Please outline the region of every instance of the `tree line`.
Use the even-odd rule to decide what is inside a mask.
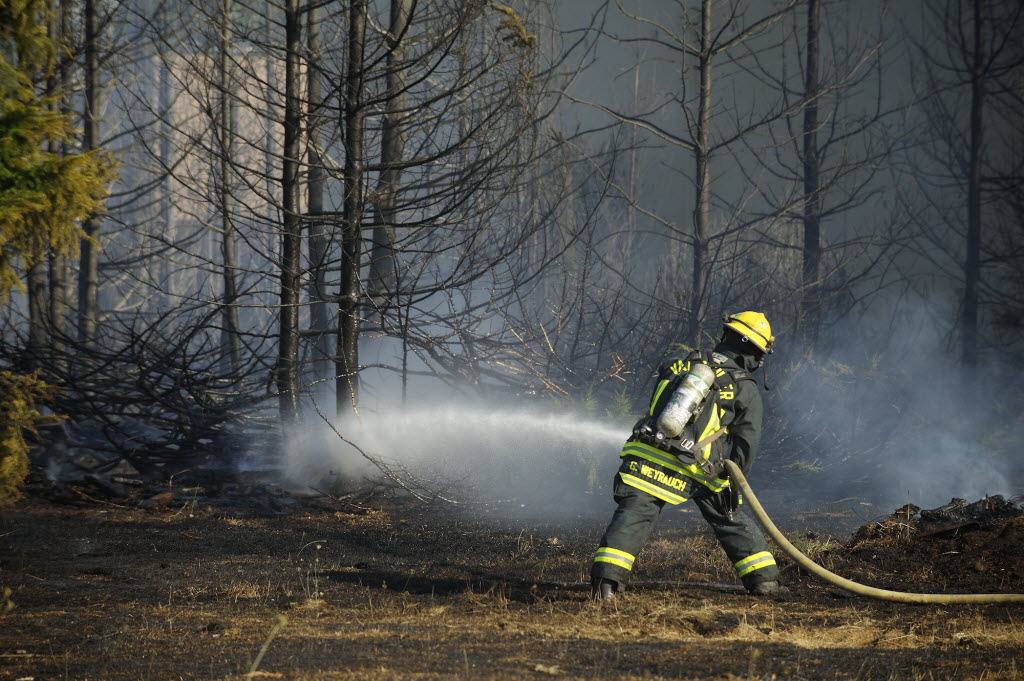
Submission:
[[[2,364],[15,375],[33,371],[58,388],[56,410],[115,430],[129,416],[157,425],[178,447],[221,436],[228,422],[294,422],[308,398],[339,415],[387,403],[386,383],[405,396],[411,381],[430,379],[471,394],[642,399],[643,377],[672,344],[696,346],[717,333],[720,312],[759,308],[777,325],[792,362],[832,348],[860,314],[895,320],[911,306],[926,309],[944,343],[966,366],[1021,339],[1021,90],[1020,4],[1006,0],[949,0],[897,16],[885,3],[851,6],[826,0],[696,0],[657,7],[615,0],[572,11],[554,2],[508,4],[458,0],[355,0],[351,2],[142,0],[53,0],[0,4],[5,77],[0,270],[5,288]],[[50,203],[28,206],[18,194],[41,162],[83,165],[67,192],[43,190]],[[35,107],[39,121],[18,112],[17,106]]]

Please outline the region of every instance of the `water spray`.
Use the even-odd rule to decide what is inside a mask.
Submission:
[[[418,495],[473,505],[485,504],[491,514],[540,515],[566,512],[566,491],[580,491],[568,497],[579,502],[577,510],[596,511],[596,497],[583,495],[613,473],[611,454],[621,449],[623,425],[577,411],[556,409],[543,405],[501,405],[444,403],[376,411],[362,410],[361,419],[320,416],[320,428],[307,427],[295,434],[282,462],[285,478],[291,486],[308,488],[331,484],[332,479],[359,481],[384,475],[387,481]]]

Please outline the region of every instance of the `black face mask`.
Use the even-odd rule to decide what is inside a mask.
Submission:
[[[744,359],[745,368],[752,372],[756,371],[764,366],[766,354],[760,351],[760,349],[748,342],[741,344],[737,351]]]

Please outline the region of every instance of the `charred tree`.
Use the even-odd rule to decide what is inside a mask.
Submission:
[[[709,242],[711,238],[710,214],[711,202],[711,177],[710,173],[711,153],[710,131],[711,126],[712,50],[712,0],[702,0],[699,33],[698,69],[699,75],[698,109],[695,127],[691,130],[693,139],[695,206],[693,214],[692,285],[689,308],[687,339],[695,346],[700,345],[700,328],[707,314],[708,282],[710,273],[709,252]]]
[[[336,359],[336,409],[339,415],[356,408],[358,401],[359,360],[358,348],[361,320],[362,284],[361,280],[363,193],[363,157],[364,111],[362,102],[364,79],[363,65],[367,16],[367,0],[353,0],[349,6],[348,51],[347,67],[343,89],[343,106],[344,150],[342,232],[341,247],[341,274]]]
[[[309,322],[313,348],[313,380],[320,380],[329,376],[332,353],[330,342],[332,334],[326,277],[330,240],[325,228],[324,199],[326,177],[322,152],[324,142],[323,135],[327,103],[323,95],[322,50],[320,35],[320,9],[315,5],[307,10],[307,44],[308,58],[306,87],[309,106],[307,122],[307,193],[309,276],[307,295],[310,308]]]
[[[301,33],[299,0],[285,0],[285,78],[281,188],[282,202],[281,254],[280,269],[279,348],[277,372],[277,384],[281,417],[286,423],[295,420],[299,415],[298,320],[300,281],[300,263],[302,222],[299,202],[300,182],[299,165],[301,150],[300,46]]]
[[[98,8],[96,0],[83,0],[84,51],[83,98],[83,149],[88,152],[99,148],[100,138],[100,40]],[[98,316],[99,233],[101,220],[94,215],[85,220],[83,228],[86,238],[82,239],[78,278],[78,336],[81,343],[92,344],[95,340]]]
[[[803,118],[803,216],[802,284],[799,322],[806,348],[813,348],[817,340],[819,324],[821,296],[819,288],[821,260],[821,229],[820,164],[818,142],[818,100],[819,88],[818,73],[819,51],[819,0],[807,0],[807,7],[805,86],[803,95],[806,102]]]
[[[1004,354],[1011,342],[1020,342],[1021,334],[1011,311],[1020,296],[1017,273],[1020,261],[1020,180],[1024,159],[1020,134],[1020,75],[1024,69],[1024,46],[1018,38],[1024,19],[1024,6],[1014,0],[949,0],[941,5],[927,5],[916,74],[922,75],[922,119],[913,161],[917,172],[910,178],[917,184],[915,195],[907,198],[907,212],[918,228],[915,243],[920,261],[941,272],[930,280],[958,304],[951,317],[955,351],[969,373],[988,352]]]
[[[220,41],[218,55],[218,111],[219,119],[217,128],[220,139],[219,179],[222,283],[223,291],[222,311],[221,350],[227,375],[237,375],[241,366],[240,330],[237,303],[238,297],[235,272],[236,267],[235,236],[233,212],[232,170],[234,163],[234,138],[232,81],[230,73],[230,55],[232,44],[231,13],[233,0],[222,0],[221,11]]]
[[[985,103],[987,68],[987,54],[985,26],[985,0],[971,0],[973,41],[970,46],[970,87],[969,154],[968,158],[966,204],[967,224],[963,270],[964,274],[964,287],[959,324],[961,340],[961,363],[968,369],[976,367],[978,350],[979,286],[981,275],[981,247],[982,237],[981,194],[984,133],[983,118]]]
[[[55,370],[59,373],[66,370],[67,360],[66,346],[71,339],[75,325],[72,295],[73,288],[70,258],[65,254],[58,252],[51,252],[49,256],[48,281],[49,291],[50,349]],[[60,93],[57,103],[59,113],[65,116],[70,116],[72,112],[71,96],[72,78],[72,64],[66,56],[58,60],[56,85]],[[59,10],[54,18],[56,23],[55,38],[61,42],[69,41],[73,33],[73,9],[69,0],[62,0],[59,4]],[[68,154],[67,142],[60,144],[60,149],[53,148],[54,153]]]
[[[373,230],[369,269],[368,292],[372,304],[384,325],[387,306],[397,291],[398,279],[394,249],[394,236],[401,175],[401,164],[404,147],[403,121],[408,115],[406,104],[405,62],[407,53],[407,36],[414,0],[392,0],[390,8],[390,22],[387,40],[388,46],[385,86],[385,97],[381,136],[380,172],[375,194],[376,222]]]

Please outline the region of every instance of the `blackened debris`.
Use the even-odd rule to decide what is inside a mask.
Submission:
[[[1000,495],[993,495],[984,497],[972,503],[960,498],[953,498],[949,503],[933,509],[920,510],[920,519],[927,523],[937,523],[941,524],[958,523],[973,521],[982,523],[1018,517],[1024,514],[1024,509],[1012,501],[1006,499]]]

